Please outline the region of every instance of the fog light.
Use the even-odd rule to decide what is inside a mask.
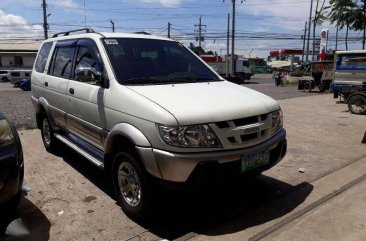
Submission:
[[[2,190],[5,186],[5,185],[4,181],[0,180],[0,191],[2,191]]]

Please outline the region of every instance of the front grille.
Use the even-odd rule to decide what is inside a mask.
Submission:
[[[271,114],[262,114],[260,115],[243,118],[227,121],[223,121],[212,124],[210,126],[216,134],[225,148],[231,149],[245,147],[257,144],[265,139],[269,138],[270,131],[271,125]]]

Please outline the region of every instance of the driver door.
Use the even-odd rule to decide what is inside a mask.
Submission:
[[[69,131],[74,134],[93,145],[103,150],[102,136],[102,132],[105,127],[104,98],[105,94],[105,90],[94,76],[86,71],[83,77],[76,75],[80,69],[93,68],[96,72],[103,73],[103,65],[96,45],[92,39],[83,39],[78,41],[77,46],[75,63],[71,80],[69,80],[67,88],[67,96],[66,100],[67,104],[67,114],[66,118]]]

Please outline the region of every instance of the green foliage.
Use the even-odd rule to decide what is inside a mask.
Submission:
[[[204,55],[202,54],[213,55],[214,53],[214,52],[210,50],[206,52],[202,47],[196,46],[192,43],[190,43],[190,47],[189,47],[192,51],[198,55],[201,55],[199,54]]]

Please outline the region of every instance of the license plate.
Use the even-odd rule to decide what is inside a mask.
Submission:
[[[263,152],[247,155],[242,156],[241,161],[241,171],[244,172],[252,170],[265,165],[269,163],[269,158],[270,154],[269,151],[265,151],[267,152]]]

